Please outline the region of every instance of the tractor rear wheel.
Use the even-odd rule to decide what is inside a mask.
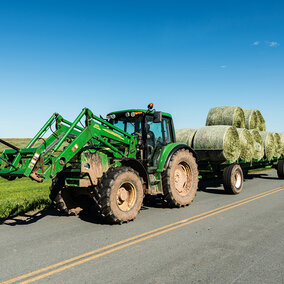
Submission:
[[[284,179],[284,160],[279,160],[277,167],[277,172],[279,180],[280,179]]]
[[[192,154],[186,149],[179,150],[172,156],[167,169],[164,171],[162,181],[163,185],[164,197],[165,201],[172,207],[179,207],[189,205],[193,200],[196,194],[198,186],[198,169],[196,161]]]
[[[49,196],[55,209],[59,212],[64,215],[78,215],[82,210],[86,210],[92,205],[92,201],[91,197],[84,193],[80,189],[67,188],[63,185],[65,185],[65,174],[60,173],[52,180],[52,184],[50,187],[50,194]]]
[[[95,200],[98,206],[101,215],[105,222],[110,223],[119,223],[121,224],[133,220],[139,212],[142,205],[144,194],[142,179],[136,171],[129,167],[114,167],[116,168],[111,168],[105,173],[100,181],[95,194]]]
[[[224,169],[223,176],[223,186],[226,192],[230,194],[238,194],[242,191],[244,180],[243,174],[242,170],[240,166],[236,164],[232,164]]]

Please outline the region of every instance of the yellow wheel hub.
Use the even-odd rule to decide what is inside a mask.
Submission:
[[[126,212],[132,209],[136,201],[136,192],[135,187],[132,183],[128,182],[124,182],[120,187],[117,192],[117,204],[120,209],[121,210]]]
[[[182,196],[186,195],[189,191],[191,187],[192,181],[192,173],[190,167],[186,164],[180,163],[176,168],[174,174],[174,178],[175,188],[178,193]]]

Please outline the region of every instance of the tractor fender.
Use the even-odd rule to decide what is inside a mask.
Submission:
[[[181,143],[171,143],[173,144],[169,144],[163,148],[163,149],[159,163],[158,170],[160,172],[162,172],[167,168],[172,157],[177,151],[181,149],[186,149],[190,151],[188,152],[191,152],[196,160],[197,162],[198,158],[196,152],[190,147],[188,145]]]
[[[149,186],[149,180],[148,173],[143,164],[139,161],[133,158],[126,158],[121,160],[121,165],[124,166],[130,167],[134,170],[138,172],[141,177],[142,177],[144,182],[145,182],[146,188],[150,187]]]

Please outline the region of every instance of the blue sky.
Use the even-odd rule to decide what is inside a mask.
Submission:
[[[150,101],[154,103],[156,109],[169,112],[173,115],[176,128],[190,127],[197,128],[204,125],[209,108],[222,105],[238,105],[245,108],[259,108],[267,122],[267,130],[284,132],[284,90],[283,86],[284,68],[284,1],[153,1],[12,1],[0,1],[0,96],[1,100],[0,123],[0,137],[32,137],[53,112],[58,112],[68,119],[73,120],[84,106],[88,107],[96,114],[106,115],[110,111],[128,108],[145,108]]]

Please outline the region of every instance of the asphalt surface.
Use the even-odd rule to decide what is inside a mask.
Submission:
[[[122,283],[267,283],[284,283],[284,181],[277,178],[275,171],[259,174],[250,175],[245,183],[243,191],[240,195],[226,195],[219,183],[209,182],[200,184],[201,188],[192,204],[186,208],[176,209],[164,208],[158,201],[143,207],[136,220],[128,224],[118,225],[103,225],[93,216],[67,217],[59,216],[52,210],[29,216],[8,220],[0,226],[0,283],[14,278],[10,283]]]

